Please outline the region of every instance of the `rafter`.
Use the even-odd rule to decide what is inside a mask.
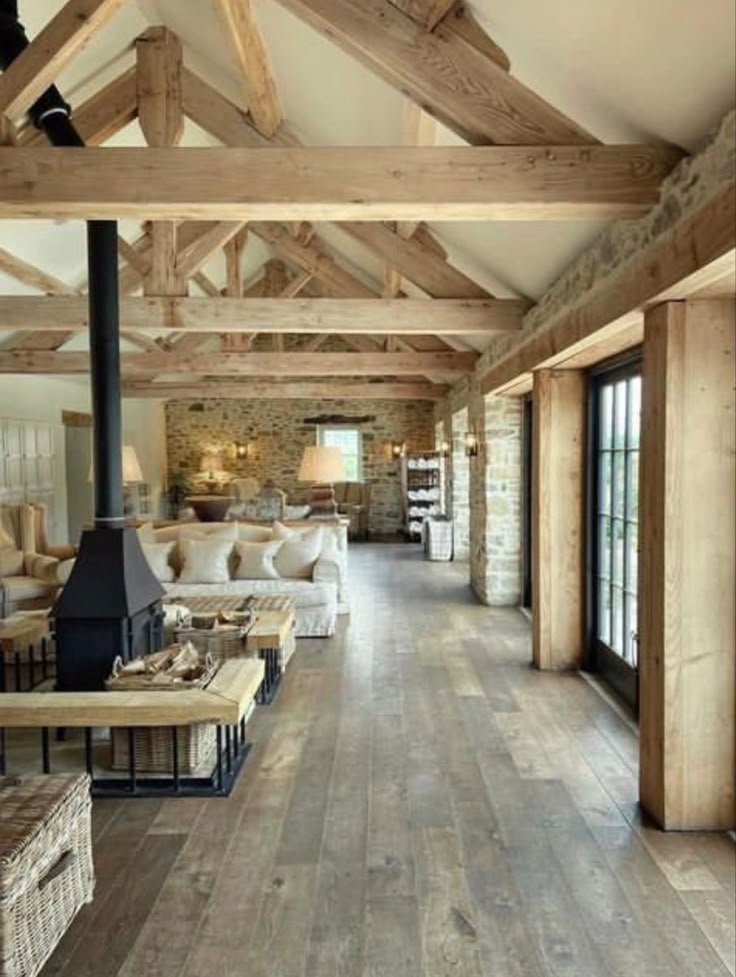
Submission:
[[[290,235],[287,228],[275,222],[255,222],[250,225],[250,229],[259,237],[274,248],[283,257],[328,286],[332,290],[342,295],[373,297],[377,294],[355,276],[342,267],[324,250],[324,246],[315,238],[307,245],[302,244]]]
[[[86,144],[90,146],[98,146],[104,143],[136,118],[137,112],[136,89],[136,68],[130,68],[112,81],[82,104],[73,109],[73,119],[75,127]],[[22,130],[19,137],[19,146],[40,146],[47,145],[46,135],[29,125]]]
[[[511,65],[507,54],[484,30],[463,2],[455,5],[435,28],[434,32],[437,37],[445,38],[449,35],[454,35],[454,39],[470,46],[477,52],[493,61],[504,71],[510,71]]]
[[[264,135],[271,136],[281,124],[282,116],[276,85],[271,70],[268,55],[260,31],[252,13],[250,0],[215,0],[224,22],[231,45],[236,55],[244,88],[249,111],[255,125]]]
[[[379,376],[406,375],[413,376],[419,373],[463,374],[471,371],[477,359],[476,354],[455,352],[393,353],[377,352],[345,353],[261,352],[234,353],[230,352],[183,354],[163,351],[159,353],[126,353],[121,356],[121,372],[129,377],[176,373],[186,373],[254,376],[304,376],[309,377],[374,375]],[[5,351],[0,354],[0,373],[66,374],[84,374],[89,372],[89,354],[85,352]]]
[[[187,279],[201,269],[203,265],[233,237],[243,228],[243,222],[237,221],[222,221],[209,229],[190,247],[177,257],[177,272],[182,278]]]
[[[281,4],[321,32],[393,86],[407,95],[471,144],[497,143],[530,145],[552,143],[568,144],[595,143],[594,137],[541,98],[480,51],[449,30],[441,35],[417,29],[415,22],[386,0],[277,0]]]
[[[390,0],[394,6],[430,31],[436,26],[455,4],[457,0]]]
[[[63,7],[0,76],[0,115],[6,115],[13,120],[19,119],[52,83],[77,52],[81,50],[94,34],[106,24],[126,0],[68,0]]]
[[[350,333],[366,335],[491,335],[518,331],[529,304],[523,300],[507,299],[446,300],[408,299],[383,300],[377,297],[355,299],[329,298],[255,298],[252,293],[263,295],[263,277],[240,299],[222,297],[148,298],[123,296],[120,303],[122,331],[159,333],[170,331],[209,333],[245,332],[294,333]],[[19,329],[68,331],[86,329],[88,324],[87,299],[81,296],[46,297],[0,296],[0,330],[13,331]]]
[[[291,399],[308,398],[353,400],[358,399],[383,400],[434,401],[441,400],[449,391],[449,387],[427,383],[395,382],[300,381],[294,382],[257,381],[244,384],[223,382],[215,379],[183,384],[170,383],[132,382],[123,383],[123,396],[166,399],[218,398],[235,399]]]
[[[438,148],[340,147],[243,150],[227,148],[112,148],[56,149],[0,148],[0,218],[12,217],[105,219],[109,218],[261,220],[304,219],[349,220],[437,220],[622,218],[641,215],[659,200],[659,184],[681,157],[681,152],[664,146],[523,147],[494,146]]]
[[[476,298],[485,297],[489,294],[478,284],[451,265],[443,258],[413,237],[405,239],[396,231],[379,222],[344,222],[338,225],[340,229],[369,248],[372,252],[381,257],[404,278],[412,282],[432,297],[455,298]]]
[[[50,295],[60,295],[71,296],[76,294],[75,289],[39,268],[11,254],[4,249],[0,249],[0,271],[22,283]],[[63,345],[73,335],[73,331],[43,331],[29,332],[24,329],[24,322],[17,326],[18,332],[13,336],[0,341],[0,349],[55,349]]]

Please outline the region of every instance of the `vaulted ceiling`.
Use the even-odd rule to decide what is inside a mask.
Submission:
[[[414,0],[252,0],[127,0],[58,75],[57,85],[77,109],[131,69],[132,74],[116,88],[119,112],[113,124],[98,126],[98,140],[117,147],[178,144],[183,147],[246,145],[366,147],[412,145],[455,147],[471,142],[668,144],[692,152],[733,102],[735,6],[728,0],[648,0],[623,0],[616,5],[567,0],[548,5],[537,0],[477,1],[463,5]],[[396,333],[376,313],[367,321],[365,302],[351,314],[376,325],[352,332],[324,326],[310,300],[404,296],[408,299],[519,299],[517,313],[540,296],[606,223],[580,210],[575,220],[435,220],[390,225],[317,220],[312,223],[232,222],[209,225],[121,220],[121,281],[124,293],[133,296],[143,288],[148,296],[211,295],[303,301],[298,314],[315,325],[308,332],[270,333],[261,314],[260,327],[187,336],[166,328],[126,332],[126,348],[190,355],[196,352],[231,354],[239,364],[242,353],[355,353],[356,375],[385,375],[453,382],[467,352],[482,350],[494,335],[491,330]],[[0,220],[0,296],[74,293],[85,291],[85,247],[82,221]],[[153,48],[179,39],[184,52],[184,132],[154,135],[124,108],[135,89],[132,68],[145,57],[136,41],[153,25],[165,25],[169,34],[148,35]],[[84,334],[2,334],[0,368],[53,372],[52,362],[15,353],[27,348],[62,349],[69,357],[53,361],[62,372],[76,372],[75,351],[85,349]],[[480,92],[478,119],[463,116],[470,97],[433,99],[433,72],[456,72],[471,87],[490,60],[499,88]],[[20,14],[31,39],[64,7],[63,0],[20,0]],[[420,59],[442,33],[454,32],[453,51],[468,51],[468,63],[431,64]],[[538,111],[529,90],[542,98],[541,116],[565,139],[538,138],[524,113]],[[371,30],[388,9],[396,46],[385,52]],[[521,83],[521,103],[508,105],[504,86],[509,76]],[[163,258],[179,253],[180,280],[174,283]],[[261,360],[265,375],[279,374],[273,358]],[[236,372],[259,376],[256,358]],[[445,124],[416,109],[417,100],[445,120]],[[414,372],[408,372],[412,350],[420,355]],[[367,365],[380,352],[389,357],[376,367]],[[241,120],[233,116],[233,106],[250,112]],[[180,374],[190,363],[184,360],[169,372]],[[191,375],[210,375],[201,362]],[[254,24],[241,21],[251,5]],[[515,311],[499,304],[493,316]],[[133,304],[129,323],[141,321]]]

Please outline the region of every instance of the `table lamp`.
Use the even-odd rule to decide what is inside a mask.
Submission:
[[[122,471],[124,516],[129,517],[136,515],[136,508],[135,501],[129,489],[131,485],[144,482],[144,478],[135,448],[131,445],[122,445]],[[88,474],[88,483],[94,483],[94,465],[91,461]]]
[[[328,446],[307,446],[304,451],[298,474],[298,481],[313,483],[308,495],[312,515],[320,516],[334,516],[337,512],[333,482],[346,480],[346,472],[341,449]]]
[[[222,456],[218,452],[212,451],[208,451],[203,454],[200,462],[200,471],[209,492],[214,492],[222,480],[224,472]]]

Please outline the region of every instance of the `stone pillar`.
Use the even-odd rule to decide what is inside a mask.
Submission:
[[[487,499],[486,544],[487,557],[486,578],[486,602],[493,606],[517,606],[521,598],[521,527],[522,485],[522,401],[518,398],[491,396],[485,398],[485,438],[486,444],[485,489]]]
[[[735,720],[736,632],[734,617],[736,574],[734,539],[736,532],[736,371],[734,302],[728,299],[664,304],[647,313],[645,323],[640,491],[641,533],[640,578],[640,795],[642,805],[664,829],[722,830],[735,827]]]
[[[577,668],[581,664],[584,650],[584,598],[585,448],[587,402],[585,373],[577,370],[541,370],[534,373],[533,477],[533,567],[533,661],[539,669]]]
[[[470,470],[471,460],[465,455],[465,434],[469,429],[469,414],[467,406],[452,415],[452,511],[455,560],[468,561],[470,553]]]

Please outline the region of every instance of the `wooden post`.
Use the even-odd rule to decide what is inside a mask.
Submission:
[[[533,660],[536,667],[542,669],[560,669],[577,668],[581,664],[584,647],[584,541],[586,380],[583,372],[576,370],[541,370],[534,373],[533,512]]]
[[[720,830],[735,827],[735,622],[736,560],[733,547],[736,530],[736,395],[735,317],[733,299],[661,304],[646,315],[645,326],[642,424],[640,608],[640,794],[642,806],[665,829]]]

